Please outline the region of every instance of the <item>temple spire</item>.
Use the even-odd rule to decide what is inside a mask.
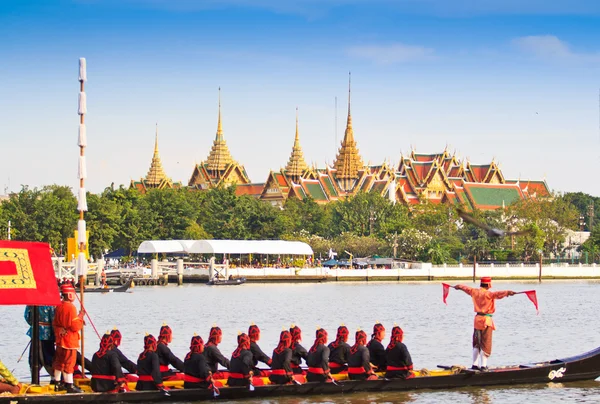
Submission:
[[[158,126],[156,123],[155,136],[155,143],[153,155],[150,168],[146,177],[146,181],[147,185],[156,187],[164,180],[166,179],[170,181],[164,172],[160,158],[158,144]]]
[[[218,123],[216,136],[212,147],[206,162],[207,164],[207,168],[211,173],[217,177],[221,177],[220,176],[227,166],[233,162],[233,160],[223,135],[221,115],[221,90],[219,86],[218,111]]]
[[[223,134],[221,116],[221,89],[219,86],[218,106],[218,124],[216,136],[216,140],[223,140]]]
[[[286,166],[286,175],[290,177],[293,181],[297,182],[307,168],[307,165],[304,159],[303,153],[300,145],[299,136],[298,113],[298,108],[296,108],[296,128],[294,144],[290,158]]]
[[[348,106],[348,111],[347,124],[343,140],[334,164],[334,168],[336,169],[336,176],[341,188],[346,191],[349,191],[353,188],[355,180],[358,179],[358,171],[363,167],[363,163],[355,140],[352,126],[351,107],[351,76],[349,72]]]

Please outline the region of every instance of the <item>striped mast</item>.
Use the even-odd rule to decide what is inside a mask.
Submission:
[[[84,217],[84,212],[87,211],[87,206],[85,186],[85,180],[87,176],[85,153],[87,142],[85,122],[85,115],[87,111],[86,100],[86,95],[84,91],[84,84],[87,80],[86,67],[86,58],[79,58],[79,81],[80,85],[78,106],[79,124],[79,134],[78,138],[79,156],[78,174],[79,180],[79,189],[78,208],[79,214],[78,227],[78,247],[79,251],[77,261],[76,268],[80,286],[80,300],[81,310],[84,311],[84,285],[87,272],[86,246],[87,242],[86,233],[86,223]],[[82,327],[81,334],[81,366],[82,372],[85,368],[84,341],[84,330]]]

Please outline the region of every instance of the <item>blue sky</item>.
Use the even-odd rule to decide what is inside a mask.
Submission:
[[[0,1],[0,139],[4,147],[0,164],[0,190],[17,191],[23,183],[34,187],[55,183],[77,187],[77,58],[88,58],[88,190],[95,192],[145,176],[151,160],[155,125],[158,121],[160,150],[165,172],[175,180],[187,183],[195,163],[206,159],[216,132],[218,86],[222,87],[223,129],[233,157],[244,164],[253,182],[264,182],[269,172],[286,164],[293,142],[296,105],[299,109],[301,142],[307,161],[321,167],[333,161],[345,126],[348,71],[352,71],[352,113],[356,139],[365,163],[398,162],[401,153],[442,151],[446,146],[474,163],[499,162],[506,178],[546,179],[551,189],[562,192],[577,190],[600,196],[600,140],[599,117],[600,64],[600,3],[596,1],[386,0],[197,0],[101,0],[22,1]],[[338,100],[336,126],[335,96]]]

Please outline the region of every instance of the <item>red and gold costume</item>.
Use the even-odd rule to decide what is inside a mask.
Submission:
[[[492,354],[492,336],[495,326],[492,317],[495,312],[495,300],[504,298],[515,294],[515,292],[507,290],[503,291],[491,291],[491,277],[481,277],[481,288],[473,288],[462,285],[455,286],[455,289],[460,290],[471,296],[476,314],[474,321],[473,348],[473,369],[481,368],[487,371],[487,358]],[[478,363],[481,356],[481,367]]]

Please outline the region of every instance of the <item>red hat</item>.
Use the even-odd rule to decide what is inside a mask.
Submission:
[[[480,281],[481,283],[490,284],[492,282],[492,278],[490,277],[482,277]]]
[[[76,293],[73,284],[69,282],[65,282],[60,286],[61,292],[61,293],[65,294],[70,293]]]
[[[258,326],[254,324],[252,324],[249,328],[248,330],[248,334],[250,338],[251,341],[255,342],[259,340],[260,338],[260,330]]]

